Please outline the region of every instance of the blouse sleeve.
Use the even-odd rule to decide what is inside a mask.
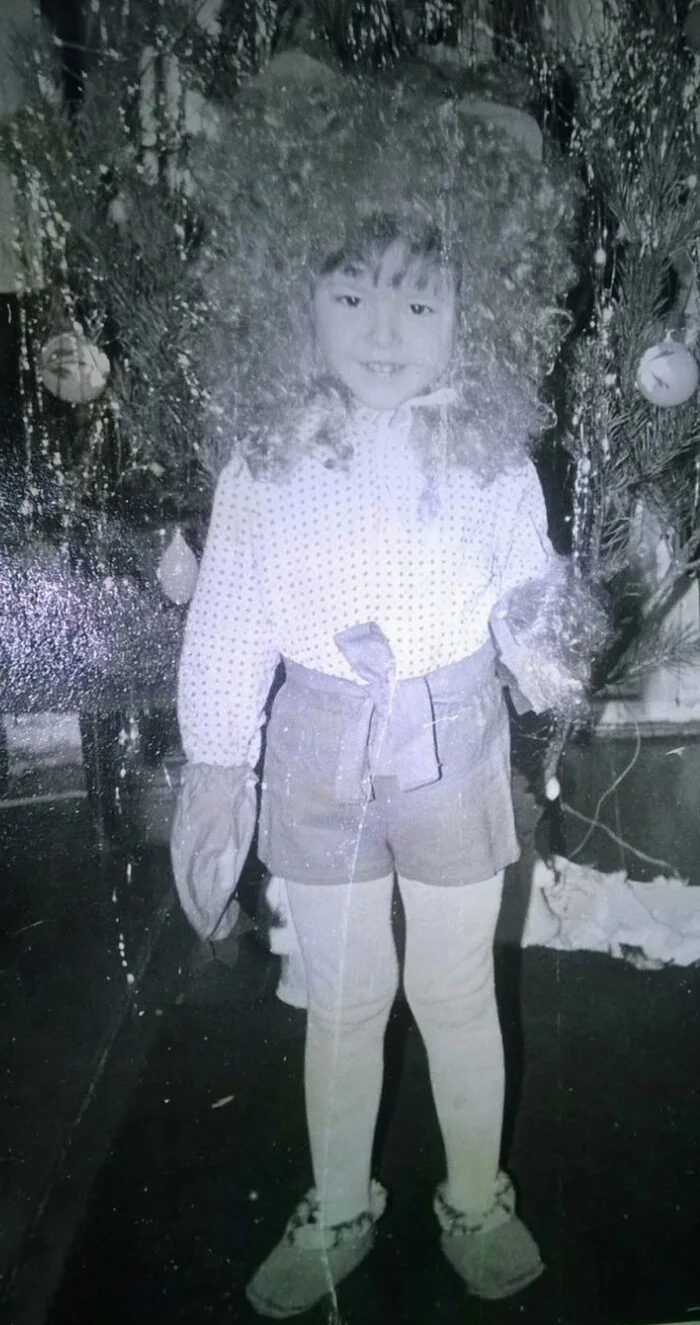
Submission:
[[[501,482],[500,500],[497,521],[495,557],[499,600],[524,583],[548,575],[558,573],[559,559],[555,553],[548,535],[548,521],[543,491],[534,465],[530,461],[515,474],[504,476]]]
[[[187,619],[178,683],[178,720],[187,761],[228,768],[244,764],[254,766],[258,760],[265,705],[280,656],[272,638],[256,574],[253,508],[253,480],[245,462],[237,457],[223,470],[217,486],[212,514],[197,585]]]

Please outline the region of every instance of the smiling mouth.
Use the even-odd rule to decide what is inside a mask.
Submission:
[[[404,369],[405,365],[399,364],[388,363],[377,361],[365,361],[361,364],[363,368],[373,374],[382,377],[391,377]]]

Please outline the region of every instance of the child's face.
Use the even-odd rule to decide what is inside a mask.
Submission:
[[[436,268],[430,270],[427,279],[419,264],[407,264],[407,244],[399,238],[386,250],[378,266],[353,264],[319,278],[313,298],[317,341],[329,368],[340,378],[361,404],[377,410],[392,410],[436,384],[449,364],[452,352],[455,312],[455,293],[451,280]]]

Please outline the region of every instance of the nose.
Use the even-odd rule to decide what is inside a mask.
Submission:
[[[386,349],[395,345],[398,339],[396,312],[392,301],[385,297],[377,299],[372,310],[373,314],[368,334],[371,344],[380,349]]]

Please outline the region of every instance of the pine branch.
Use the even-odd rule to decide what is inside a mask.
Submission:
[[[700,198],[695,171],[700,148],[698,125],[698,79],[667,14],[650,0],[641,19],[638,6],[623,5],[609,28],[607,46],[594,52],[581,92],[572,140],[591,186],[587,223],[593,318],[573,356],[571,420],[568,431],[577,470],[574,519],[574,552],[586,575],[617,590],[619,619],[600,676],[621,678],[626,667],[639,666],[646,639],[657,664],[669,645],[660,641],[673,608],[685,592],[700,561],[700,516],[696,459],[700,445],[697,401],[671,409],[658,409],[643,398],[636,385],[641,354],[671,331],[682,340],[684,309],[676,307],[677,260],[700,252]],[[653,512],[674,553],[658,584],[639,581],[635,567],[634,529],[638,511]],[[630,599],[630,582],[638,582]]]

